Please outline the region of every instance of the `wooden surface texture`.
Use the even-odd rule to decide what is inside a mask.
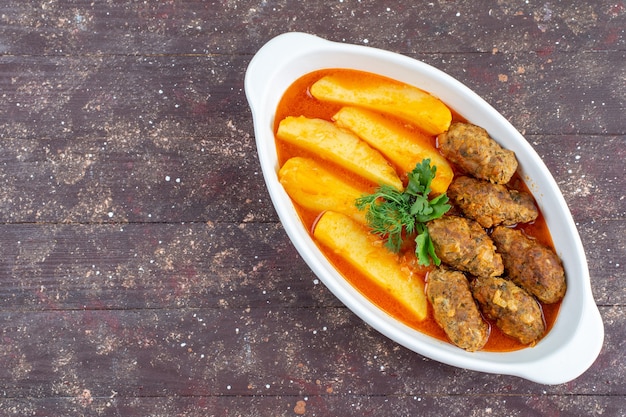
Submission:
[[[626,272],[626,184],[624,164],[626,157],[626,5],[623,0],[573,1],[338,0],[329,2],[162,0],[4,0],[0,6],[0,410],[2,416],[594,416],[626,416]],[[243,89],[244,72],[252,56],[266,41],[286,31],[304,31],[329,39],[386,49],[422,60],[452,75],[482,96],[518,128],[550,168],[571,210],[587,253],[594,296],[604,321],[606,336],[599,358],[585,374],[568,384],[545,386],[509,376],[484,374],[444,365],[407,350],[370,328],[339,302],[314,276],[289,242],[266,191],[256,153],[251,116]]]

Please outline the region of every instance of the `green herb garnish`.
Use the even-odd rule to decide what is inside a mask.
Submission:
[[[408,175],[408,183],[406,189],[402,192],[388,185],[382,185],[372,194],[364,196],[356,200],[356,207],[360,210],[367,210],[366,219],[373,233],[381,236],[386,240],[385,246],[396,254],[402,246],[404,236],[417,233],[416,241],[416,254],[419,264],[427,266],[433,261],[436,265],[440,265],[440,260],[435,253],[433,243],[424,224],[429,221],[440,217],[450,209],[449,200],[445,193],[441,194],[430,200],[428,199],[431,183],[435,176],[436,166],[430,167],[430,159],[425,159],[414,168]]]

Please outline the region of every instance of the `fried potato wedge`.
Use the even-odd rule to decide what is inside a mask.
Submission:
[[[319,213],[330,210],[344,214],[362,224],[366,224],[365,211],[360,211],[356,208],[355,200],[361,197],[364,192],[354,187],[326,169],[312,159],[300,157],[293,157],[286,161],[280,169],[278,173],[279,180],[292,200],[301,206]]]
[[[314,237],[322,244],[329,248],[356,268],[385,291],[419,320],[423,320],[427,314],[427,302],[424,290],[424,285],[421,279],[412,275],[410,269],[399,262],[398,256],[383,248],[383,243],[380,238],[370,233],[367,228],[342,214],[330,211],[326,211],[317,221],[314,231]]]
[[[324,77],[314,83],[310,89],[311,94],[319,100],[354,106],[362,107],[393,115],[411,123],[431,135],[437,135],[446,131],[450,125],[452,118],[451,111],[441,100],[418,88],[391,80],[368,74],[364,74],[358,78],[349,74],[335,73]]]
[[[406,173],[412,171],[418,163],[429,157],[431,166],[436,166],[436,174],[431,184],[432,191],[438,194],[445,193],[454,176],[453,170],[447,161],[430,142],[430,138],[423,135],[418,132],[412,131],[378,113],[357,107],[344,107],[332,117],[338,126],[348,129],[379,151]]]
[[[280,122],[277,132],[278,139],[283,140],[308,150],[325,159],[332,161],[350,171],[377,184],[387,184],[402,191],[403,185],[394,168],[384,157],[380,152],[372,148],[365,142],[352,133],[338,127],[333,123],[325,120],[312,118],[288,116]]]

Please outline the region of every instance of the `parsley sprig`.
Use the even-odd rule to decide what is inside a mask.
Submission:
[[[419,264],[427,266],[433,261],[436,265],[440,265],[440,259],[436,256],[433,244],[425,224],[429,221],[440,217],[450,209],[449,200],[445,192],[429,200],[430,186],[436,172],[436,166],[430,166],[430,159],[426,159],[416,165],[416,166],[408,175],[408,184],[404,191],[400,191],[388,185],[381,185],[373,194],[365,195],[356,200],[356,205],[359,210],[367,210],[366,219],[372,232],[384,238],[386,247],[393,252],[398,253],[406,236],[417,233],[415,251]]]

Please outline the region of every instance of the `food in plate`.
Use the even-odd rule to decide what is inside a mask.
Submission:
[[[475,276],[498,276],[502,275],[504,268],[501,255],[496,252],[496,247],[486,231],[475,221],[462,217],[450,215],[428,222],[427,227],[434,244],[437,255],[444,263],[454,268],[468,273]]]
[[[436,166],[437,170],[431,184],[432,191],[439,194],[446,192],[454,174],[452,168],[445,158],[440,154],[432,143],[432,139],[419,131],[407,129],[404,124],[399,123],[381,114],[362,108],[349,106],[341,108],[332,118],[338,127],[348,129],[373,147],[383,153],[386,158],[403,173],[408,173],[414,169],[417,161],[429,160],[431,166]]]
[[[505,149],[489,136],[488,132],[482,127],[462,122],[456,122],[451,125],[448,131],[443,133],[438,136],[439,149],[446,158],[457,165],[468,174],[478,178],[488,180],[495,183],[502,184],[508,183],[517,170],[518,162],[513,151]]]
[[[367,108],[387,114],[393,114],[406,121],[420,126],[423,130],[430,134],[435,135],[446,131],[451,123],[452,117],[450,109],[438,99],[424,90],[387,78],[383,79],[373,74],[362,73],[358,74],[347,72],[335,72],[324,76],[311,85],[310,90],[311,95],[319,100],[324,101]]]
[[[302,207],[315,212],[321,212],[327,210],[332,210],[349,216],[362,224],[366,224],[365,213],[357,208],[354,201],[362,196],[363,190],[357,188],[340,177],[327,169],[313,159],[301,157],[292,157],[283,164],[278,173],[279,181],[294,201]]]
[[[415,254],[419,265],[427,266],[434,262],[437,266],[441,262],[436,253],[426,225],[429,221],[440,217],[450,209],[446,193],[430,198],[431,190],[430,186],[435,176],[436,167],[430,165],[430,159],[425,159],[416,165],[414,169],[406,175],[407,179],[406,188],[401,192],[384,185],[380,186],[372,193],[361,197],[355,202],[358,209],[367,211],[366,220],[371,232],[384,238],[386,247],[394,253],[400,252],[407,237],[415,235]]]
[[[542,312],[539,304],[536,299],[511,281],[498,277],[477,277],[471,283],[471,288],[473,295],[486,317],[495,321],[497,326],[506,334],[517,339],[524,344],[534,344],[543,336],[545,329]]]
[[[416,107],[415,88],[372,74],[342,69],[328,69],[309,74],[294,83],[278,106],[275,128],[279,162],[279,180],[300,211],[300,216],[320,248],[352,285],[390,314],[412,326],[469,351],[482,349],[501,350],[518,349],[537,340],[508,330],[521,317],[513,314],[481,316],[475,302],[467,303],[473,297],[468,284],[477,278],[506,276],[502,257],[489,234],[492,225],[502,223],[513,226],[522,221],[542,221],[531,194],[525,191],[523,180],[514,174],[518,164],[514,153],[501,147],[483,129],[452,116],[451,124],[444,123],[435,134],[429,124],[425,128],[422,120],[441,119],[443,102],[420,90],[421,108],[413,113],[422,115],[411,122],[391,104],[395,100]],[[458,322],[444,316],[456,317],[457,309],[449,306],[455,296],[461,315]],[[495,342],[509,337],[515,340],[508,345]],[[448,203],[447,191],[453,198],[453,211]],[[433,278],[430,297],[424,292]],[[446,281],[452,286],[449,293],[443,293]],[[475,310],[470,320],[464,308]],[[401,91],[408,91],[410,98],[402,98]],[[555,311],[548,319],[548,326],[554,321]],[[508,328],[498,330],[500,321]],[[475,143],[480,144],[480,152],[475,151]],[[463,336],[461,329],[470,332]]]
[[[528,223],[536,220],[538,216],[538,211],[531,194],[527,192],[508,188],[501,184],[497,184],[467,176],[457,176],[448,189],[447,194],[457,207],[462,211],[465,216],[475,220],[484,228],[489,228],[499,225],[512,226],[522,223]]]
[[[549,304],[556,303],[564,297],[567,288],[564,271],[561,261],[552,249],[528,237],[521,231],[499,226],[494,229],[492,236],[498,246],[498,250],[502,255],[505,267],[511,280],[528,291],[544,303]]]
[[[408,268],[393,254],[383,248],[383,244],[377,236],[371,234],[365,226],[356,222],[345,215],[331,211],[324,211],[316,222],[313,234],[319,242],[327,247],[336,255],[348,262],[375,283],[380,289],[388,294],[419,320],[423,320],[427,314],[427,304],[422,280]]]
[[[448,337],[455,345],[468,351],[475,351],[481,349],[487,341],[489,334],[489,326],[483,319],[471,292],[468,280],[464,274],[458,271],[450,270],[438,266],[428,274],[428,282],[426,288],[426,295],[433,309],[434,320],[442,327]]]
[[[330,160],[355,173],[369,180],[390,185],[402,189],[402,184],[391,164],[377,151],[361,140],[357,136],[339,128],[331,122],[317,118],[308,118],[303,116],[295,117],[291,116],[285,118],[281,121],[276,133],[277,138],[308,149],[325,159]]]

